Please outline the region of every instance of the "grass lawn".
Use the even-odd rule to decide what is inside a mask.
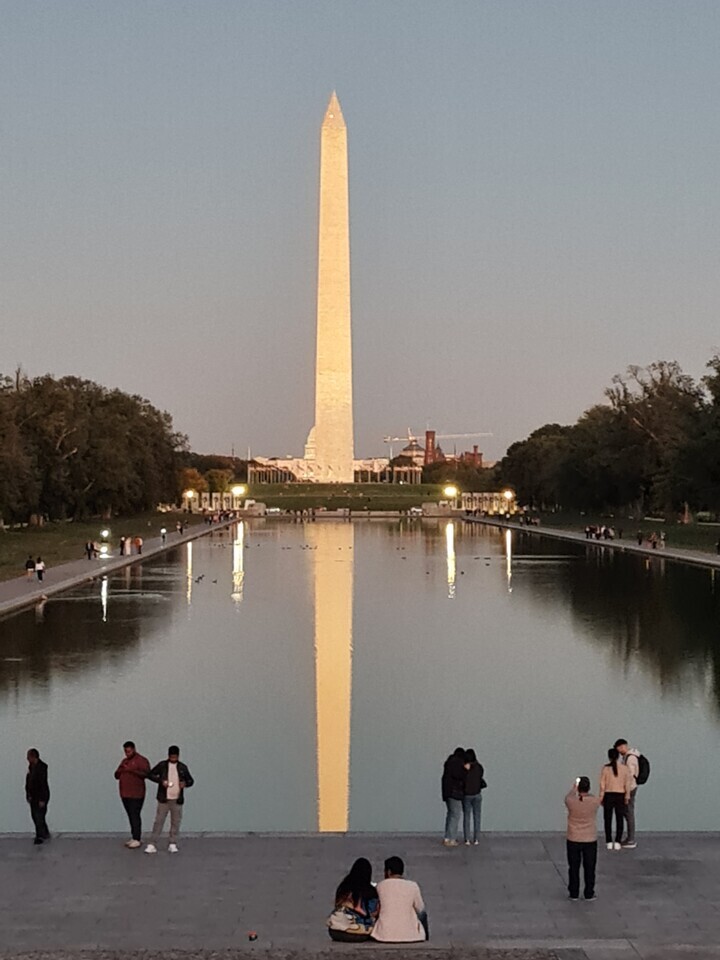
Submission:
[[[355,511],[372,510],[402,510],[421,505],[425,501],[436,501],[442,499],[443,485],[377,484],[340,484],[288,483],[284,484],[253,484],[248,489],[248,496],[271,507],[277,507],[287,510],[298,510],[323,507],[329,510],[349,508]]]
[[[121,536],[139,536],[148,539],[159,536],[162,526],[173,532],[177,520],[182,519],[185,524],[202,522],[199,516],[190,518],[184,513],[164,513],[150,512],[126,518],[115,518],[111,521],[53,522],[40,527],[29,527],[0,531],[0,580],[6,580],[24,574],[24,564],[29,554],[42,557],[48,567],[83,558],[85,543],[89,540],[99,540],[100,531],[106,528],[111,531],[110,541],[115,549]]]
[[[685,549],[692,549],[704,552],[716,553],[716,544],[720,537],[720,525],[708,524],[667,522],[628,518],[620,515],[612,516],[588,513],[584,515],[573,513],[542,513],[542,523],[549,527],[553,527],[581,532],[586,525],[609,525],[615,527],[616,533],[622,528],[624,540],[634,540],[639,529],[646,538],[655,531],[659,536],[661,532],[665,533],[667,546]]]

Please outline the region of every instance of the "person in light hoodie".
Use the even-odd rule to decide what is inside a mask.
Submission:
[[[621,757],[621,761],[629,770],[632,780],[632,788],[625,812],[626,832],[625,839],[620,843],[623,849],[633,849],[637,848],[636,835],[635,804],[638,785],[637,780],[639,773],[639,763],[640,751],[629,745],[627,740],[621,738],[616,741],[614,745]]]
[[[630,797],[632,785],[632,779],[629,769],[620,762],[620,755],[617,749],[613,747],[608,750],[608,763],[602,767],[599,782],[600,786],[599,797],[603,807],[605,836],[607,849],[617,851],[621,849],[621,842],[625,810]],[[613,814],[616,822],[615,837],[613,842],[612,829]]]
[[[417,883],[404,878],[405,865],[401,857],[393,856],[386,859],[384,866],[385,879],[378,883],[377,892],[380,903],[380,913],[372,934],[372,939],[379,942],[402,943],[418,942],[430,939],[427,913],[420,889]]]

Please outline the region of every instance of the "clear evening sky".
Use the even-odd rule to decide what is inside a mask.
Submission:
[[[133,2],[129,0],[0,2],[0,370],[74,374],[144,395],[169,412],[198,451],[299,455],[312,422],[319,127],[331,90],[336,87],[348,125],[350,152],[356,454],[383,454],[382,436],[431,425],[442,432],[493,431],[481,447],[492,457],[545,421],[573,421],[627,364],[675,358],[696,377],[720,343],[718,319],[720,222],[720,3],[708,2],[402,0],[218,0]]]

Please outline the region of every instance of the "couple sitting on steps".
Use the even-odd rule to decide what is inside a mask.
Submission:
[[[372,883],[372,866],[366,858],[360,858],[355,861],[350,871],[337,887],[334,910],[327,921],[330,938],[340,942],[359,942],[369,940],[399,943],[417,942],[429,939],[428,918],[418,883],[404,879],[404,864],[401,858],[394,856],[384,862],[384,879],[376,885]]]

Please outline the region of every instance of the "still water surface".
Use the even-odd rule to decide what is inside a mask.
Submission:
[[[475,748],[486,769],[484,828],[491,830],[561,829],[563,822],[562,796],[575,776],[588,773],[595,782],[608,745],[619,735],[630,739],[652,760],[652,776],[637,800],[640,829],[716,829],[720,771],[719,655],[720,594],[711,571],[615,554],[611,551],[444,521],[317,523],[301,526],[259,521],[239,524],[58,598],[37,609],[0,622],[0,832],[30,829],[22,788],[26,747],[37,745],[51,769],[50,826],[62,831],[116,831],[127,827],[112,775],[128,737],[155,763],[175,741],[197,782],[187,796],[184,825],[187,830],[252,831],[437,831],[443,822],[438,780],[443,759],[458,743]]]

